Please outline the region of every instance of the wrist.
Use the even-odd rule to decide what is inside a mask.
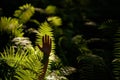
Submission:
[[[45,52],[43,58],[41,62],[44,64],[48,62],[49,58],[49,55],[46,55]]]

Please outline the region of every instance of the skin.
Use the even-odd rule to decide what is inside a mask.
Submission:
[[[48,35],[46,35],[42,37],[42,48],[39,44],[38,46],[40,50],[44,53],[44,55],[42,63],[44,64],[43,71],[42,70],[43,73],[39,76],[38,80],[43,80],[45,76],[46,73],[49,60],[50,53],[51,51],[51,47],[52,41]]]

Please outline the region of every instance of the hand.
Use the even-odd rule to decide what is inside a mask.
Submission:
[[[44,55],[49,57],[49,55],[51,51],[51,47],[52,41],[48,35],[46,35],[42,37],[42,48],[39,44],[38,46],[40,50],[44,53]]]

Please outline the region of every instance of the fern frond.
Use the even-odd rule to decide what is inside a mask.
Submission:
[[[55,39],[54,38],[53,31],[50,25],[46,22],[45,22],[41,24],[38,30],[39,34],[38,32],[36,43],[40,45],[42,45],[42,37],[46,35],[50,36],[50,37],[52,40],[52,53],[56,52],[55,51],[54,48],[55,50],[55,45],[54,41]]]
[[[22,24],[19,24],[18,20],[14,18],[8,17],[10,18],[5,17],[1,17],[0,22],[0,38],[1,36],[0,41],[0,48],[1,50],[0,51],[4,51],[2,50],[7,46],[11,44],[11,40],[15,37],[19,37],[23,36],[22,27],[21,28]]]
[[[6,50],[2,53],[0,53],[1,57],[1,59],[5,60],[5,64],[6,64],[12,68],[13,68],[14,73],[10,73],[11,74],[10,78],[11,76],[12,80],[16,79],[19,80],[28,80],[26,79],[33,80],[37,80],[38,76],[42,73],[42,65],[40,61],[40,57],[41,57],[39,53],[35,54],[35,52],[31,54],[27,54],[27,51],[21,50],[21,48],[19,48],[16,50],[15,51],[14,47],[9,48],[11,49],[6,48]],[[3,69],[3,72],[5,72],[5,69]],[[7,73],[9,74],[8,70],[6,73]],[[6,74],[5,76],[7,76]]]
[[[60,17],[56,16],[52,17],[48,17],[47,19],[49,23],[53,26],[57,26],[55,27],[60,26],[62,25],[62,19]]]
[[[41,61],[41,55],[40,55],[41,53],[39,52],[35,54],[34,52],[33,54],[29,54],[25,57],[23,64],[22,64],[22,70],[20,70],[18,69],[17,73],[20,74],[20,75],[18,76],[19,77],[20,75],[26,75],[28,78],[25,79],[24,77],[26,76],[21,76],[22,78],[24,78],[24,80],[26,80],[26,79],[31,78],[30,80],[37,80],[39,75],[41,75],[43,66],[42,63],[40,61]],[[21,74],[20,74],[21,73]]]
[[[55,14],[57,11],[57,7],[52,5],[48,5],[45,10],[47,14]]]
[[[1,58],[0,59],[0,80],[13,80],[11,79],[12,77],[15,73],[15,71],[13,67],[9,66],[6,62],[7,61]]]
[[[20,19],[20,23],[25,23],[31,18],[35,11],[34,7],[30,4],[26,4],[24,5],[19,7],[19,10],[16,10],[14,14],[14,16]]]
[[[6,49],[3,53],[0,54],[2,59],[6,60],[7,64],[12,67],[16,67],[18,64],[22,64],[19,62],[23,62],[20,60],[24,59],[25,55],[26,57],[26,53],[23,53],[25,52],[18,50],[19,51],[14,51],[16,50],[12,47],[9,48],[11,49],[7,48]]]
[[[77,35],[73,37],[72,40],[73,44],[76,45],[81,53],[80,57],[82,55],[84,55],[92,54],[92,52],[88,47],[86,41],[82,36],[83,35]]]
[[[8,34],[12,36],[16,37],[20,36],[18,37],[23,36],[21,25],[22,27],[22,24],[19,24],[18,20],[14,18],[8,17],[10,18],[5,17],[1,17],[0,22],[0,33],[3,34]],[[4,33],[5,32],[7,33]]]
[[[114,52],[113,50],[114,56],[114,60],[112,61],[113,65],[113,72],[115,76],[116,80],[120,80],[120,28],[118,28],[116,35],[115,33],[114,43],[115,41],[114,46]]]
[[[7,48],[6,49],[3,53],[0,53],[1,58],[0,56],[0,58],[6,62],[0,63],[2,65],[7,64],[4,66],[8,66],[8,71],[6,71],[6,67],[2,68],[4,75],[3,79],[6,78],[6,80],[12,80],[13,79],[15,74],[16,74],[16,68],[19,68],[20,67],[20,63],[21,65],[26,54],[20,51],[15,51],[13,47],[9,48],[11,49]],[[7,75],[8,73],[9,75],[10,76]],[[10,73],[9,71],[10,68]],[[1,71],[0,73],[1,75]]]
[[[81,58],[79,61],[79,67],[78,68],[80,76],[80,80],[109,80],[106,74],[107,74],[107,68],[105,67],[107,67],[102,57],[101,57],[94,55],[90,54],[82,57]],[[101,76],[103,77],[98,77]]]
[[[28,70],[24,70],[20,69],[22,70],[19,69],[16,73],[20,76],[15,75],[17,76],[13,76],[19,80],[36,80],[38,79],[34,79],[33,76],[35,77],[35,75],[29,71]]]

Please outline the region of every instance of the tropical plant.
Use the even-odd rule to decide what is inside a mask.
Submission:
[[[39,53],[35,54],[36,53],[31,53],[27,54],[27,51],[21,50],[20,48],[17,50],[14,49],[14,47],[10,47],[10,49],[7,48],[2,54],[1,52],[1,59],[4,59],[2,60],[6,62],[4,64],[0,64],[2,65],[7,64],[9,66],[8,69],[11,68],[11,70],[9,72],[5,70],[7,68],[3,68],[3,71],[2,69],[4,76],[1,75],[2,78],[3,76],[3,79],[12,80],[16,79],[19,80],[24,80],[28,79],[32,80],[36,80],[38,79],[38,75],[40,75],[42,68],[42,64],[40,64],[40,61],[41,57]],[[4,72],[5,71],[7,72]]]
[[[14,18],[17,19],[20,24],[22,24],[21,28],[23,29],[23,33],[22,38],[18,36],[14,38],[15,37],[6,37],[5,34],[1,37],[0,38],[0,44],[2,44],[0,48],[0,50],[3,54],[4,50],[6,50],[6,46],[10,48],[11,42],[11,40],[14,47],[16,49],[20,48],[26,51],[26,50],[30,49],[27,53],[27,54],[31,52],[32,53],[37,50],[38,53],[39,51],[40,50],[36,47],[36,43],[38,43],[42,44],[42,41],[37,41],[39,40],[37,39],[41,40],[42,37],[40,31],[37,30],[41,28],[41,26],[46,24],[47,23],[51,28],[52,26],[53,33],[55,36],[53,40],[54,40],[56,44],[55,47],[56,47],[54,53],[58,55],[60,59],[61,60],[57,62],[59,63],[53,62],[57,60],[53,58],[50,62],[51,69],[49,69],[51,73],[49,77],[49,72],[48,75],[49,79],[52,74],[59,79],[61,79],[57,77],[62,75],[60,71],[63,65],[66,67],[71,66],[76,68],[77,70],[75,71],[81,71],[74,74],[71,74],[69,77],[70,80],[77,80],[80,75],[79,74],[80,72],[82,80],[83,79],[88,79],[91,75],[93,69],[93,65],[97,65],[104,63],[103,61],[107,64],[107,68],[111,72],[109,72],[111,75],[112,71],[112,66],[115,77],[119,80],[118,75],[119,77],[119,58],[118,60],[119,54],[119,39],[115,41],[114,51],[112,52],[113,48],[113,39],[114,33],[116,30],[116,25],[120,26],[119,15],[119,1],[107,0],[60,0],[58,3],[58,0],[16,0],[18,1],[12,0],[1,0],[0,3],[0,16],[9,16],[13,15],[13,11],[19,7],[17,6],[21,6],[20,7],[14,14]],[[59,15],[62,19],[64,25],[58,24],[62,20],[57,17],[55,17]],[[19,5],[27,3],[25,2],[33,4],[28,4],[24,6],[25,7]],[[113,25],[113,20],[118,21],[114,24]],[[67,68],[62,72],[66,71],[69,72]],[[113,66],[112,65],[111,67],[111,62],[113,60],[113,64]],[[113,74],[108,77],[113,80],[111,77]],[[83,62],[86,64],[84,64],[78,65]],[[99,59],[98,61],[98,58],[102,58],[104,60]],[[55,56],[56,55],[51,55],[51,57]],[[2,35],[3,32],[1,32],[0,35]],[[87,53],[93,53],[91,54],[87,55],[89,54]],[[1,61],[2,63],[6,61]],[[105,69],[100,69],[101,71]],[[114,61],[113,57],[115,58]],[[104,66],[99,65],[102,67]],[[119,33],[116,34],[119,35]],[[115,57],[113,53],[114,52]],[[77,57],[78,61],[76,59]]]
[[[35,12],[35,10],[33,6],[30,5],[32,4],[25,4],[27,5],[20,6],[18,11],[17,9],[14,14],[14,16],[18,18],[20,23],[26,23],[29,19],[30,21],[30,19],[33,15]]]
[[[8,18],[6,17],[2,17],[0,21],[0,38],[1,36],[0,45],[1,50],[0,57],[0,64],[1,70],[0,75],[0,79],[7,80],[36,80],[40,79],[40,75],[42,75],[42,73],[46,73],[47,68],[49,55],[48,58],[45,58],[47,56],[43,56],[44,52],[39,48],[36,45],[44,46],[43,36],[47,35],[52,41],[51,47],[52,51],[51,53],[54,54],[55,52],[55,46],[53,33],[51,25],[46,21],[42,23],[39,23],[37,20],[37,25],[39,25],[38,29],[32,28],[32,30],[34,30],[36,34],[35,36],[37,36],[35,42],[37,44],[33,45],[32,44],[33,41],[31,42],[29,37],[24,35],[28,34],[24,32],[28,31],[27,30],[27,29],[23,27],[26,26],[26,22],[30,21],[30,19],[32,16],[34,12],[34,7],[29,4],[25,4],[27,5],[24,5],[19,8],[21,10],[16,10],[14,16],[17,18],[11,18],[13,17]],[[42,62],[44,58],[46,59],[47,63],[43,63]],[[36,25],[36,21],[34,19],[33,23],[34,22],[34,20]],[[44,37],[46,41],[46,39],[48,37]],[[44,78],[45,74],[44,74],[42,79]],[[6,69],[7,66],[7,71]]]
[[[115,32],[114,43],[114,49],[113,54],[114,52],[114,60],[112,61],[113,67],[113,72],[115,76],[115,79],[118,80],[120,79],[120,64],[119,66],[120,62],[120,45],[119,47],[120,41],[120,29],[119,27],[116,33]]]
[[[19,23],[17,19],[9,17],[10,18],[2,17],[1,16],[0,23],[0,38],[1,36],[0,44],[0,48],[1,50],[0,51],[4,51],[3,50],[6,46],[10,45],[11,40],[15,37],[22,37],[24,33],[21,31],[23,31],[22,28],[22,24]]]

